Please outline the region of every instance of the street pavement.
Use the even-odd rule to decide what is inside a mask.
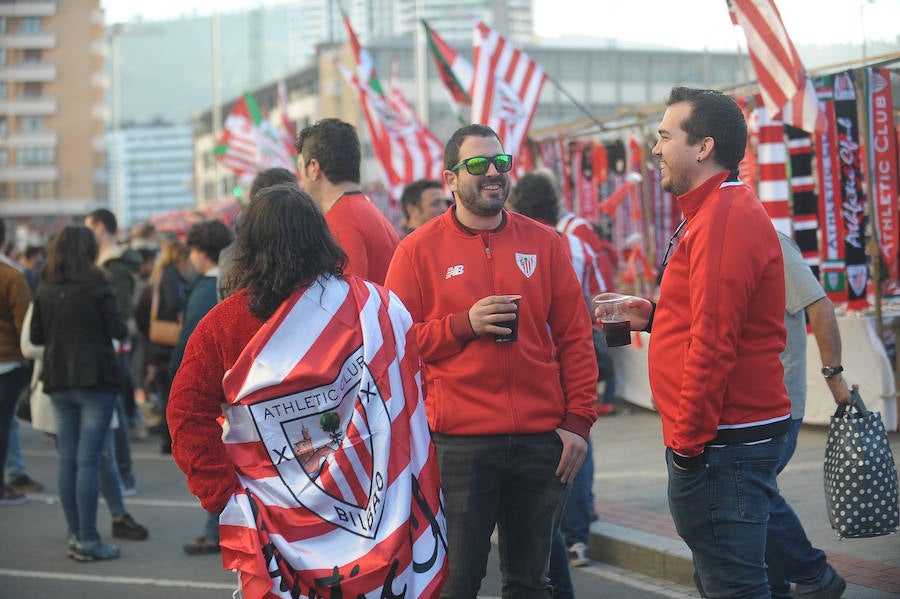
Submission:
[[[185,556],[180,547],[201,533],[205,515],[170,456],[160,454],[158,437],[133,442],[133,454],[138,480],[138,496],[125,498],[127,507],[136,520],[150,528],[150,538],[142,542],[116,540],[123,553],[119,560],[80,564],[66,558],[64,517],[56,495],[56,457],[53,445],[23,422],[21,428],[23,448],[29,474],[47,487],[21,506],[0,506],[0,599],[34,599],[74,597],[146,599],[159,597],[208,599],[231,597],[236,576],[222,569],[220,556]],[[595,561],[587,567],[572,569],[577,598],[698,598],[692,583],[689,551],[675,534],[666,503],[666,475],[659,421],[655,412],[620,405],[615,415],[601,418],[592,430],[596,473],[593,486],[600,519],[592,524],[590,550]],[[797,511],[813,543],[827,552],[831,562],[849,582],[846,599],[883,599],[900,596],[900,535],[840,542],[827,524],[822,479],[825,427],[803,427],[795,456],[779,482],[783,491]],[[486,598],[500,597],[500,577],[494,549],[480,596]],[[103,538],[111,541],[109,512],[101,501],[98,522]],[[895,458],[900,450],[900,434],[889,434]]]

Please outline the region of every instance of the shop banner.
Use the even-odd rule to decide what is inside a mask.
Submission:
[[[816,169],[819,209],[819,220],[821,235],[821,253],[823,285],[830,299],[836,303],[847,302],[844,256],[843,229],[840,213],[840,184],[833,89],[833,77],[829,76],[816,81],[817,93],[822,110],[825,116],[825,129],[815,136]]]
[[[868,270],[866,258],[865,220],[866,200],[862,185],[863,177],[857,111],[857,98],[852,72],[848,71],[834,75],[834,105],[836,120],[836,136],[839,166],[841,199],[841,212],[843,219],[844,245],[848,295],[848,307],[852,309],[862,309],[868,305],[866,294],[868,279]]]
[[[867,159],[874,210],[877,217],[873,219],[876,224],[882,259],[892,280],[898,280],[898,196],[897,143],[893,128],[893,102],[890,81],[890,72],[886,69],[867,68],[866,72],[867,76],[867,103],[869,140]]]

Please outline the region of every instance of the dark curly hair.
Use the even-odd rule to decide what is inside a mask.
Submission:
[[[186,244],[188,248],[195,248],[207,255],[211,261],[218,263],[219,257],[221,250],[233,242],[233,233],[224,223],[219,220],[212,220],[194,224],[187,233]]]
[[[535,173],[528,173],[519,178],[510,194],[508,201],[509,206],[513,211],[540,221],[554,227],[559,218],[559,204],[555,189],[552,182],[547,176]]]
[[[355,128],[350,124],[335,118],[326,118],[304,128],[298,135],[295,145],[296,150],[302,157],[304,169],[313,158],[318,162],[322,172],[332,184],[347,182],[360,183],[360,175],[361,153],[360,142]]]
[[[347,262],[347,256],[334,239],[327,227],[324,217],[310,196],[292,184],[278,184],[260,190],[247,209],[237,236],[235,257],[226,279],[226,287],[229,294],[241,289],[245,289],[249,297],[248,307],[253,315],[263,320],[267,320],[295,290],[309,285],[320,275],[329,273],[340,277]]]

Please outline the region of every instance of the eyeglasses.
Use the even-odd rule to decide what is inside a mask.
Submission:
[[[501,173],[508,172],[512,166],[512,156],[509,154],[499,154],[492,157],[477,156],[466,159],[453,166],[450,170],[455,172],[464,166],[469,174],[474,175],[482,175],[487,172],[491,163],[493,163],[497,171]]]

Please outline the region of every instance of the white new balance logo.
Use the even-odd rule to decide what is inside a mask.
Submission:
[[[464,266],[460,264],[461,265],[452,266],[448,268],[446,272],[445,279],[449,279],[449,278],[463,274],[464,270]]]

